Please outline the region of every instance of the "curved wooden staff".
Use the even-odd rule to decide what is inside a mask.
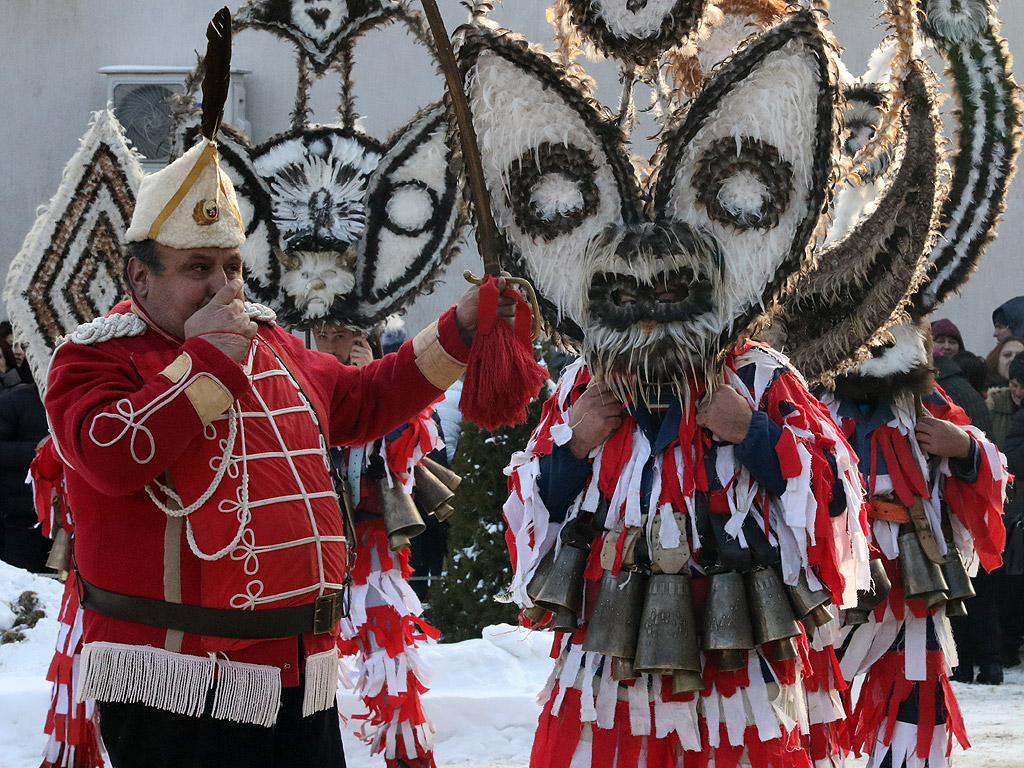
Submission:
[[[513,277],[501,270],[497,229],[493,218],[478,145],[468,101],[463,88],[462,78],[447,31],[435,0],[420,0],[437,48],[438,57],[444,74],[451,107],[457,124],[470,198],[477,214],[474,231],[478,249],[484,263],[485,274],[496,277],[503,276],[508,284],[514,285],[525,293],[530,304],[533,317],[533,332],[535,339],[540,331],[541,318],[539,305],[534,288],[526,278]],[[483,280],[468,270],[463,275],[471,283],[478,284]]]

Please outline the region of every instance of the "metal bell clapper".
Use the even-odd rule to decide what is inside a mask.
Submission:
[[[416,501],[428,512],[436,515],[437,510],[448,503],[454,496],[453,491],[425,467],[420,464],[415,466],[414,471],[415,484],[414,489]]]
[[[793,638],[802,634],[802,630],[797,620],[786,594],[782,580],[777,571],[771,567],[766,567],[747,572],[745,579],[755,641],[759,644],[770,644],[772,648],[772,658],[777,661],[796,658],[797,650]]]
[[[390,486],[386,477],[377,481],[383,512],[385,530],[388,537],[390,550],[394,552],[409,547],[411,539],[425,531],[424,522],[411,495],[404,492],[400,483],[393,478]]]
[[[648,577],[639,571],[623,569],[616,577],[608,569],[604,572],[592,614],[589,620],[587,632],[582,647],[583,651],[633,660],[636,649]]]
[[[928,609],[934,609],[946,601],[947,583],[938,564],[927,557],[921,545],[916,532],[912,529],[906,529],[898,538],[899,552],[899,560],[903,589],[907,599],[923,599]]]
[[[869,567],[870,581],[871,585],[868,590],[858,590],[856,607],[845,610],[845,624],[850,625],[858,625],[867,623],[871,613],[886,600],[891,589],[891,584],[883,563],[880,559],[871,559]]]
[[[946,561],[940,567],[948,586],[947,594],[946,617],[967,616],[967,611],[964,601],[975,596],[975,592],[968,574],[954,542],[947,538],[946,543],[948,556]]]
[[[797,619],[806,620],[815,627],[821,627],[832,619],[833,615],[828,606],[832,603],[831,597],[825,589],[812,590],[809,585],[805,571],[801,569],[797,585],[785,585]]]
[[[735,571],[710,572],[707,578],[707,594],[703,626],[703,651],[718,653],[718,668],[724,671],[733,671],[743,668],[746,662],[746,653],[754,648],[754,638],[751,625],[743,576]]]

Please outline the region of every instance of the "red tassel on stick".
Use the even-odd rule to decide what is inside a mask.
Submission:
[[[499,292],[496,278],[486,274],[480,287],[477,329],[471,349],[464,380],[460,406],[463,416],[487,431],[493,431],[504,425],[512,426],[524,422],[527,417],[527,407],[538,395],[548,372],[534,360],[532,342],[532,317],[529,305],[523,297],[513,290],[506,288],[505,295],[514,297],[517,305],[514,329],[497,317]]]

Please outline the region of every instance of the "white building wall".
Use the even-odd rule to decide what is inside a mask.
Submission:
[[[193,65],[197,50],[205,50],[204,26],[224,0],[0,0],[0,103],[6,108],[0,122],[0,139],[5,177],[0,187],[0,280],[34,221],[36,208],[55,193],[63,168],[88,124],[90,113],[104,106],[106,84],[98,68],[113,65]],[[371,32],[356,48],[357,111],[366,116],[362,128],[380,139],[442,93],[442,83],[425,51],[396,26]],[[991,346],[991,310],[1005,299],[1024,293],[1024,270],[1020,256],[1024,237],[1024,181],[1012,186],[1010,204],[997,241],[991,246],[981,268],[960,297],[952,299],[936,313],[957,322],[970,349],[983,355]],[[260,142],[287,128],[296,88],[295,60],[291,46],[263,31],[245,30],[236,37],[234,66],[251,71],[245,81],[253,141]],[[859,71],[883,33],[882,27],[863,23],[882,7],[878,0],[833,0],[833,16],[851,71]],[[462,269],[480,267],[469,244],[434,295],[422,299],[410,310],[406,325],[414,332],[463,291]],[[550,30],[544,18],[545,0],[508,0],[493,13],[493,19],[526,35],[530,40],[550,45]],[[1009,0],[999,8],[1012,51],[1024,57],[1024,2]],[[337,99],[337,81],[327,77],[313,91],[314,116],[319,122],[332,122]],[[614,70],[606,64],[593,69],[607,85],[598,95],[614,106],[618,90]],[[465,11],[456,0],[439,0],[450,30],[465,20]],[[228,6],[234,11],[243,3],[231,0]]]

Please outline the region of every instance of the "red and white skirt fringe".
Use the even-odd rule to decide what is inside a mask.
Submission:
[[[838,764],[840,757],[837,729],[844,715],[840,694],[844,686],[831,646],[811,651],[801,637],[799,660],[774,662],[755,653],[748,654],[748,667],[736,672],[717,671],[713,658],[705,659],[703,693],[673,694],[671,676],[639,675],[635,680],[618,682],[611,678],[609,658],[582,651],[580,645],[559,637],[554,648],[558,661],[542,697],[543,708],[531,756],[531,768],[738,768],[819,768]],[[766,681],[762,670],[769,669],[771,680]]]
[[[350,617],[341,621],[342,639],[339,644],[342,654],[351,657],[342,659],[342,684],[361,698],[366,711],[352,716],[361,723],[355,732],[376,753],[383,753],[388,768],[395,768],[399,759],[416,768],[434,768],[433,749],[433,729],[422,708],[421,697],[427,690],[430,671],[417,651],[417,640],[437,639],[439,632],[419,618],[423,607],[407,582],[411,571],[408,551],[390,552],[382,518],[356,522],[357,558],[353,579]]]
[[[890,755],[892,768],[939,768],[950,766],[954,737],[964,750],[970,746],[961,712],[949,680],[950,669],[957,664],[956,652],[944,607],[929,612],[922,600],[905,601],[898,562],[884,560],[892,586],[888,599],[872,613],[868,623],[854,628],[846,644],[841,667],[848,679],[867,671],[858,699],[842,731],[843,749],[856,755],[870,754],[868,768],[880,765]],[[911,713],[917,713],[913,723],[901,718],[901,705],[904,719]]]
[[[44,728],[49,737],[43,752],[42,768],[103,768],[104,762],[98,736],[94,700],[76,703],[75,692],[78,682],[78,663],[82,647],[83,613],[79,603],[75,574],[72,570],[68,576],[58,618],[59,628],[55,651],[46,677],[52,684],[50,705]]]

